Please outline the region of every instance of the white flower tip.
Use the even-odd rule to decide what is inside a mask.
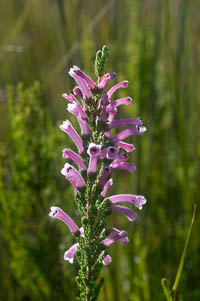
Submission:
[[[146,131],[146,127],[144,126],[139,126],[139,133],[141,134],[145,132]]]
[[[77,103],[75,102],[73,103],[69,103],[67,107],[67,108],[69,111],[74,109],[77,108]]]
[[[71,122],[68,120],[64,120],[66,121],[62,121],[64,122],[59,126],[61,130],[66,130],[70,127],[68,126],[71,126]]]
[[[74,66],[73,64],[73,69],[74,71],[79,70],[81,69],[77,66],[75,64]]]
[[[138,209],[142,210],[140,209],[142,209],[142,205],[146,204],[147,201],[145,197],[143,196],[139,196],[139,202]]]
[[[71,258],[64,254],[64,260],[67,261],[69,261],[72,265],[74,261],[74,258]]]
[[[128,87],[129,83],[126,79],[124,82],[123,80],[123,83],[124,87]]]
[[[66,169],[64,168],[61,169],[61,174],[65,176],[66,176]]]
[[[67,98],[68,95],[66,93],[62,93],[62,97]]]
[[[57,215],[59,209],[60,211],[60,208],[55,206],[51,206],[50,209],[51,210],[49,214],[49,216],[55,218]]]

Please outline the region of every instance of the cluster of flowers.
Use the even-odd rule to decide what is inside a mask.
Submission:
[[[113,185],[112,174],[114,170],[126,170],[132,173],[136,168],[134,164],[127,162],[128,158],[128,154],[134,150],[134,145],[122,141],[131,135],[144,133],[146,129],[143,125],[141,118],[134,118],[114,120],[118,107],[122,105],[129,105],[132,101],[131,97],[127,97],[111,101],[112,95],[120,88],[124,88],[128,86],[128,82],[124,81],[120,82],[104,93],[104,89],[106,85],[110,80],[115,78],[115,73],[106,74],[99,79],[97,84],[81,70],[77,66],[73,66],[69,71],[69,75],[73,77],[78,84],[69,95],[63,93],[63,97],[69,101],[67,110],[76,117],[80,127],[81,133],[81,137],[77,132],[72,125],[69,120],[64,121],[60,128],[63,131],[72,139],[76,146],[79,154],[69,149],[63,149],[63,158],[72,160],[75,164],[77,168],[70,164],[66,163],[60,173],[73,185],[75,195],[78,195],[86,186],[83,174],[85,173],[88,175],[100,173],[98,166],[103,160],[110,163],[102,169],[98,179],[98,187],[101,188],[101,200],[105,199],[108,189]],[[137,218],[137,213],[124,206],[118,205],[118,203],[123,202],[131,203],[138,208],[142,210],[142,205],[146,203],[146,199],[140,195],[121,194],[111,196],[106,198],[110,205],[111,212],[119,212],[127,216],[130,221],[135,221]],[[93,134],[88,121],[89,116],[88,103],[94,101],[94,95],[101,95],[99,101],[99,107],[100,113],[95,122],[104,124],[105,130],[103,134],[103,138],[106,144],[98,144],[93,141]],[[80,234],[84,238],[84,232],[83,227],[79,228],[73,220],[59,207],[51,207],[51,211],[48,216],[62,220],[68,227],[74,235]],[[128,243],[127,231],[121,231],[115,228],[108,228],[107,230],[110,235],[101,241],[105,248],[117,241],[124,245]],[[64,259],[72,263],[79,246],[76,242],[72,247],[67,250],[64,255]],[[110,135],[113,128],[132,126],[112,136]],[[106,255],[103,259],[103,264],[109,264],[112,260],[110,256]],[[87,146],[83,141],[88,141]],[[98,255],[102,256],[102,252]]]

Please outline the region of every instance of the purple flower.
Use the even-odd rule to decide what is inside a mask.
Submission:
[[[119,141],[115,144],[118,146],[122,148],[128,152],[133,152],[131,151],[135,150],[135,148],[133,144],[126,143],[122,141]]]
[[[111,263],[112,261],[112,257],[110,255],[106,255],[103,260],[102,263],[105,265],[107,265]]]
[[[122,140],[134,134],[143,134],[146,130],[147,129],[143,126],[139,126],[137,125],[133,127],[132,127],[121,132],[117,134],[110,139],[110,142],[115,143],[115,144],[121,140]]]
[[[138,195],[122,194],[117,194],[119,195],[114,195],[108,198],[112,205],[113,204],[121,202],[129,202],[135,205],[137,208],[142,209],[142,204],[143,206],[146,202],[146,200],[144,196]]]
[[[102,197],[105,197],[108,190],[113,184],[113,180],[111,179],[109,179],[104,186],[102,191],[101,194]]]
[[[87,82],[88,86],[92,89],[96,89],[96,85],[93,80],[78,67],[77,66],[73,66],[73,69],[74,73],[80,77]]]
[[[121,127],[132,125],[137,125],[142,126],[142,120],[139,118],[130,118],[128,119],[116,120],[109,123],[108,128],[109,126],[109,130],[110,129]]]
[[[106,111],[109,113],[116,109],[119,106],[123,104],[125,105],[129,105],[132,101],[132,98],[130,97],[126,97],[124,98],[118,99],[109,104],[106,108]]]
[[[118,89],[123,88],[129,87],[128,86],[128,81],[125,80],[113,86],[107,93],[108,99],[110,99],[114,92],[115,93]]]
[[[112,205],[110,208],[111,210],[115,212],[119,212],[127,216],[130,221],[135,221],[137,218],[137,213],[131,210],[126,207],[117,205]]]
[[[65,176],[66,178],[70,178],[75,179],[76,187],[79,188],[85,187],[85,183],[84,180],[79,172],[71,165],[67,163],[63,166],[65,167],[61,170],[61,174]]]
[[[63,93],[62,96],[63,97],[69,101],[69,102],[74,103],[74,102],[78,104],[80,103],[78,101],[71,92],[70,94],[71,95],[69,95],[65,93]]]
[[[100,156],[101,145],[97,145],[93,143],[90,143],[88,148],[87,153],[88,153],[90,157],[88,169],[88,173],[96,173],[97,169],[97,165],[99,154]]]
[[[111,122],[112,122],[114,118],[117,113],[117,109],[113,109],[113,110],[109,112],[108,121]]]
[[[85,134],[86,136],[90,134],[90,132],[88,124],[86,120],[83,120],[88,117],[87,116],[83,110],[80,105],[75,102],[73,103],[68,105],[67,110],[71,113],[76,117],[78,122],[81,129],[81,133],[84,137]],[[81,118],[85,118],[83,119]]]
[[[112,228],[108,228],[107,230],[115,234],[118,234],[119,236],[123,236],[123,234],[124,232],[128,233],[126,231],[121,231],[115,228],[111,227]],[[129,241],[128,237],[126,236],[125,236],[121,238],[120,237],[119,241],[121,245],[127,245]]]
[[[99,185],[102,186],[105,184],[107,178],[111,175],[112,171],[112,168],[108,166],[106,166],[103,170],[102,174],[99,181]]]
[[[82,140],[76,131],[71,124],[69,120],[63,121],[63,123],[64,124],[60,125],[60,129],[66,133],[68,134],[75,144],[80,154],[81,153],[84,151],[83,142]]]
[[[107,153],[106,155],[107,159],[113,160],[116,159],[119,151],[119,148],[117,147],[111,146],[107,148]]]
[[[68,104],[67,110],[71,113],[77,117],[81,116],[83,119],[87,119],[87,115],[86,114],[82,108],[79,103],[75,102],[74,102],[70,104]]]
[[[126,161],[127,161],[129,157],[127,152],[121,152],[118,156],[118,160],[121,161],[125,162]]]
[[[79,194],[79,192],[76,185],[76,179],[74,178],[66,177],[66,179],[73,185],[75,196],[78,192]]]
[[[78,96],[80,97],[83,107],[83,110],[86,111],[87,109],[87,107],[85,103],[83,94],[81,90],[77,85],[73,90],[73,93]]]
[[[53,206],[50,208],[51,210],[49,214],[52,218],[56,218],[62,220],[68,227],[73,234],[76,234],[79,230],[78,226],[76,224],[62,209],[58,207]]]
[[[119,233],[115,233],[111,236],[110,236],[103,240],[103,245],[106,247],[110,246],[112,244],[116,241],[121,239],[127,236],[128,233],[125,231],[120,231]]]
[[[80,156],[71,150],[69,149],[64,149],[63,152],[63,158],[66,159],[70,159],[74,162],[75,162],[78,167],[83,170],[86,170],[87,168],[86,164],[85,164]]]
[[[77,243],[76,243],[70,247],[64,254],[64,260],[67,261],[68,261],[72,264],[74,260],[74,258],[77,252],[79,244]]]
[[[91,92],[88,87],[86,83],[85,82],[82,77],[78,76],[75,71],[74,68],[70,68],[69,75],[74,78],[74,79],[78,84],[83,94],[84,98],[87,97],[87,98],[91,98],[92,96]]]
[[[113,73],[109,73],[104,75],[101,79],[101,80],[98,85],[98,89],[100,90],[104,89],[104,88],[110,80],[114,79],[116,77],[116,73],[114,71]]]
[[[108,103],[108,98],[106,94],[105,93],[102,97],[101,102],[101,107],[102,111],[101,116],[101,120],[104,122],[106,122],[107,116],[106,108]]]
[[[133,173],[136,169],[136,168],[135,164],[130,163],[128,162],[124,162],[120,160],[116,159],[118,160],[113,161],[110,165],[111,168],[113,169],[117,169],[126,170],[130,172],[131,173]]]
[[[87,121],[82,119],[81,117],[77,117],[77,120],[81,129],[81,135],[84,136],[84,135],[87,136],[90,134],[90,131]]]

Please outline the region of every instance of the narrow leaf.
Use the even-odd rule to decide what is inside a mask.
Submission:
[[[172,301],[172,299],[169,286],[168,281],[166,278],[162,278],[161,280],[161,284],[165,295],[167,301]]]
[[[192,218],[191,222],[187,236],[185,244],[181,258],[178,269],[174,283],[172,290],[172,292],[174,295],[176,291],[179,283],[182,272],[183,267],[185,259],[187,249],[188,245],[191,232],[192,227],[194,222],[196,210],[196,203],[194,206]]]

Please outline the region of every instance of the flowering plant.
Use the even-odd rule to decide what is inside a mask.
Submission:
[[[105,93],[105,88],[108,82],[116,77],[116,73],[110,73],[104,74],[104,70],[108,55],[108,49],[105,45],[101,50],[97,52],[95,64],[95,69],[98,79],[96,83],[81,70],[76,66],[70,69],[69,74],[78,84],[69,95],[63,93],[63,97],[69,101],[67,110],[76,117],[80,127],[81,133],[81,137],[77,132],[68,119],[59,127],[63,131],[72,139],[77,148],[78,154],[69,149],[63,149],[63,159],[69,159],[75,164],[73,165],[66,163],[60,173],[73,185],[75,197],[75,202],[79,210],[81,218],[81,227],[77,226],[76,224],[61,208],[53,206],[49,215],[53,218],[61,219],[64,222],[75,237],[76,243],[67,250],[64,255],[64,259],[73,264],[75,256],[80,267],[76,281],[80,291],[80,295],[76,300],[88,300],[92,301],[97,300],[100,289],[103,283],[103,279],[98,280],[99,273],[103,265],[107,265],[111,263],[112,259],[107,250],[110,245],[117,241],[124,245],[128,243],[127,231],[117,229],[113,227],[106,227],[106,217],[110,215],[114,212],[119,212],[127,216],[130,221],[135,221],[137,217],[137,213],[124,206],[118,205],[118,203],[130,203],[142,210],[142,205],[146,203],[146,199],[140,195],[121,194],[106,197],[108,190],[113,183],[112,176],[113,172],[117,170],[125,170],[131,173],[135,171],[136,168],[134,164],[127,162],[129,153],[135,149],[133,145],[124,142],[123,140],[132,135],[144,133],[146,129],[143,125],[141,118],[134,118],[114,120],[116,114],[119,106],[131,104],[132,100],[130,97],[126,97],[111,101],[112,96],[118,89],[128,87],[128,81],[123,81],[115,85]],[[112,136],[111,129],[130,126],[130,127]]]

